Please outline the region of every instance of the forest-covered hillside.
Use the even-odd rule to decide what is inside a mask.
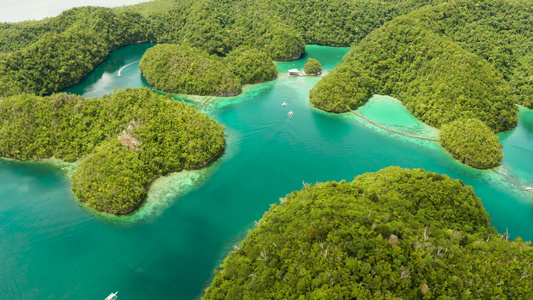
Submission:
[[[243,84],[249,84],[258,83],[275,79],[277,75],[277,69],[271,58],[267,53],[248,47],[240,47],[232,51],[225,57],[219,57],[204,50],[184,45],[161,44],[147,50],[143,56],[139,66],[143,74],[150,84],[161,91],[175,93],[199,95],[234,96],[241,92]]]
[[[221,154],[225,147],[225,140],[222,126],[184,103],[170,100],[147,89],[128,89],[100,98],[88,99],[63,93],[45,97],[25,94],[0,99],[0,152],[3,157],[22,160],[36,160],[50,158],[57,158],[69,161],[83,159],[73,178],[73,190],[79,200],[98,210],[119,214],[127,213],[138,207],[144,198],[151,182],[157,177],[182,170],[203,167]]]
[[[529,0],[461,0],[451,3],[441,0],[414,1],[410,0],[372,1],[357,0],[311,1],[296,0],[252,1],[236,0],[232,1],[216,0],[158,0],[114,9],[86,7],[71,9],[57,17],[35,22],[0,24],[0,96],[26,92],[46,95],[66,87],[78,81],[106,57],[111,50],[135,42],[182,44],[203,49],[209,53],[224,57],[239,45],[263,50],[276,60],[296,59],[303,53],[305,44],[316,44],[332,46],[349,46],[355,44],[388,21],[398,16],[389,27],[400,26],[422,27],[445,38],[468,53],[474,53],[498,71],[509,84],[513,102],[532,107],[533,81],[532,20],[533,8]],[[346,99],[340,103],[317,106],[332,111],[346,110],[345,102],[352,102]],[[383,30],[366,39],[367,44],[382,39],[387,30]],[[400,39],[417,32],[416,27],[410,32],[397,32]],[[446,52],[439,38],[433,51]],[[400,58],[391,53],[377,63]],[[349,98],[350,91],[340,91],[344,94]],[[494,77],[493,69],[487,75]]]
[[[494,130],[501,131],[513,128],[517,123],[516,90],[497,68],[488,61],[466,49],[449,37],[426,26],[426,20],[419,18],[417,12],[397,18],[374,31],[354,47],[344,58],[345,62],[316,85],[310,95],[310,101],[316,107],[327,111],[342,112],[354,109],[366,102],[371,95],[378,94],[391,95],[401,100],[404,104],[416,117],[430,125],[437,127],[461,118],[478,118]]]
[[[0,24],[0,96],[19,94],[24,92],[42,95],[47,95],[74,84],[103,61],[112,50],[122,46],[138,42],[182,44],[203,49],[209,53],[223,57],[239,46],[245,46],[262,50],[267,53],[275,60],[288,60],[297,58],[303,53],[305,44],[317,44],[333,46],[348,46],[394,17],[423,6],[431,1],[398,0],[374,3],[363,0],[310,1],[294,0],[267,1],[263,0],[245,1],[203,0],[199,1],[185,0],[170,1],[166,0],[157,0],[152,2],[117,9],[85,7],[72,9],[63,13],[59,16],[41,21],[10,24]]]
[[[438,127],[464,119],[479,119],[495,132],[513,129],[518,119],[516,104],[533,107],[533,55],[531,50],[533,39],[533,7],[530,1],[484,0],[462,0],[425,7],[394,19],[368,34],[364,39],[354,45],[342,64],[316,85],[310,94],[310,102],[319,109],[338,113],[355,109],[366,102],[372,94],[381,94],[396,97],[419,119],[432,126]],[[447,142],[446,147],[450,153],[459,153],[465,149],[450,149],[462,142]],[[483,161],[490,161],[501,155],[482,158]],[[475,136],[468,136],[469,141],[476,141]],[[499,161],[491,163],[487,165],[499,165]],[[479,149],[484,146],[480,144],[473,147]]]
[[[533,298],[532,263],[533,246],[518,239],[508,242],[508,235],[499,235],[490,224],[487,213],[471,187],[449,177],[430,172],[391,167],[375,173],[369,173],[356,177],[353,182],[330,182],[305,185],[301,191],[292,193],[281,199],[279,204],[274,204],[242,242],[238,244],[215,273],[215,277],[203,299],[515,299],[529,299]]]
[[[25,46],[26,41],[23,37],[32,33],[31,27],[21,32],[15,30],[20,36],[5,36],[0,38],[2,46],[7,45],[11,48],[21,45],[25,47],[12,52],[0,53],[0,96],[16,95],[22,93],[28,93],[40,95],[47,95],[67,87],[80,80],[104,60],[111,51],[119,47],[137,42],[148,41],[146,25],[139,14],[131,13],[114,14],[110,9],[87,7],[83,8],[73,9],[71,13],[64,13],[58,18],[66,19],[65,24],[73,23],[66,28],[62,27],[48,30],[35,41]],[[11,30],[5,29],[0,35],[13,34]]]

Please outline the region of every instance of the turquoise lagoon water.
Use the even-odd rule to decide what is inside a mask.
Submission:
[[[533,208],[529,206],[530,194],[519,190],[521,186],[533,184],[533,114],[531,110],[521,109],[519,126],[512,131],[500,135],[506,155],[502,166],[494,171],[479,171],[463,166],[452,159],[434,142],[412,139],[382,130],[349,113],[340,115],[324,113],[309,106],[307,93],[321,79],[314,77],[286,77],[285,70],[296,67],[302,68],[308,56],[319,59],[327,71],[333,69],[348,49],[307,46],[305,57],[297,61],[278,64],[279,77],[276,81],[247,87],[242,95],[233,98],[191,97],[185,99],[226,126],[227,151],[217,162],[205,170],[181,173],[159,180],[151,191],[146,205],[131,217],[111,217],[95,214],[80,206],[71,193],[67,176],[54,165],[0,161],[0,299],[101,299],[118,289],[120,299],[194,299],[200,296],[212,278],[213,270],[271,205],[287,194],[302,187],[302,183],[332,180],[351,180],[357,175],[395,165],[411,168],[421,168],[459,178],[474,188],[493,220],[493,225],[502,233],[508,228],[511,235],[533,241]],[[136,64],[149,45],[133,45],[114,51],[109,59],[83,81],[67,90],[89,96],[100,96],[111,91],[114,87],[145,86]],[[437,131],[419,122],[396,100],[376,95],[358,111],[379,122],[403,131],[430,136],[438,135]],[[289,111],[295,112],[291,119],[287,115]]]

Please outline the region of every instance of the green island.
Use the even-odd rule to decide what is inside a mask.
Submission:
[[[270,208],[242,242],[238,244],[215,273],[215,277],[203,299],[472,299],[504,298],[509,299],[530,299],[533,295],[533,282],[528,278],[533,270],[531,263],[533,246],[519,239],[508,241],[508,234],[501,235],[491,226],[487,213],[471,187],[449,177],[431,172],[390,167],[380,171],[357,176],[353,182],[330,182],[305,185],[301,191],[291,193]]]
[[[455,158],[465,164],[480,169],[487,169],[499,166],[504,155],[502,150],[502,146],[499,142],[499,138],[495,135],[492,130],[481,121],[477,119],[462,119],[443,125],[439,134],[442,146]]]
[[[439,128],[444,125],[460,119],[475,118],[480,120],[496,133],[514,128],[518,118],[516,104],[533,108],[532,95],[533,56],[528,49],[533,32],[527,21],[532,12],[531,2],[525,1],[478,1],[463,0],[452,3],[446,3],[425,7],[394,19],[372,32],[354,46],[339,67],[321,80],[310,93],[310,103],[321,110],[339,113],[355,109],[366,102],[372,94],[390,95],[400,100],[417,118],[430,125]],[[451,153],[457,153],[463,150],[450,150],[461,142],[448,142],[445,147]],[[487,161],[496,157],[485,157]],[[469,136],[472,141],[476,138]]]
[[[225,148],[224,127],[184,103],[168,99],[145,88],[135,89],[130,88],[101,98],[85,99],[79,96],[61,93],[46,97],[24,94],[0,99],[0,152],[3,157],[27,161],[57,158],[67,161],[83,159],[73,176],[72,187],[77,199],[95,209],[115,214],[126,214],[137,208],[142,202],[151,183],[158,177],[172,172],[201,168],[220,156]]]
[[[309,58],[307,63],[305,64],[304,68],[304,72],[308,75],[314,76],[319,75],[321,74],[322,68],[322,67],[319,61],[315,59],[311,58]]]
[[[159,90],[166,92],[199,95],[234,96],[242,92],[242,84],[251,84],[263,82],[275,79],[277,75],[276,67],[268,54],[248,47],[240,47],[229,53],[227,57],[221,58],[215,55],[210,55],[207,51],[193,47],[181,45],[161,44],[149,49],[143,56],[139,66],[143,74],[149,83]]]

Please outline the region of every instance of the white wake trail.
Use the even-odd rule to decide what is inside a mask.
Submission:
[[[139,62],[140,61],[135,61],[131,63],[130,63],[126,65],[125,65],[119,69],[117,76],[119,76],[120,78],[121,74],[122,70],[123,70],[127,67],[135,63]]]

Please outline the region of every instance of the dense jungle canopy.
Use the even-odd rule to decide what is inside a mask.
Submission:
[[[127,213],[138,207],[144,198],[150,183],[157,177],[182,170],[202,167],[220,155],[225,148],[224,127],[182,102],[170,100],[147,89],[128,89],[100,98],[85,99],[79,96],[61,93],[46,97],[24,94],[0,99],[0,152],[3,157],[21,160],[37,160],[49,158],[57,158],[69,161],[83,159],[73,178],[73,190],[78,199],[96,209],[116,214]]]
[[[372,94],[382,94],[397,97],[419,119],[430,125],[438,128],[457,120],[472,118],[478,119],[494,131],[499,132],[511,129],[516,125],[518,118],[516,104],[533,108],[533,22],[533,6],[530,1],[484,0],[479,1],[461,0],[427,6],[396,18],[373,31],[353,46],[341,65],[317,84],[310,94],[311,104],[320,109],[338,113],[355,109],[366,102]],[[461,143],[456,141],[445,146],[452,154],[462,151],[449,149]],[[497,156],[483,158],[488,162]],[[471,141],[476,141],[475,136],[468,136]],[[498,161],[488,165],[499,165]],[[479,143],[476,148],[483,148]]]
[[[455,158],[465,164],[480,169],[487,169],[499,166],[504,155],[502,150],[502,146],[499,142],[499,138],[495,135],[492,130],[481,121],[477,119],[462,119],[443,125],[439,134],[442,146]]]
[[[112,49],[138,42],[182,44],[203,49],[210,54],[225,56],[240,45],[260,49],[276,60],[286,60],[298,58],[303,52],[305,44],[316,44],[334,46],[348,46],[362,38],[388,20],[431,2],[404,0],[373,2],[358,0],[315,1],[289,0],[266,1],[262,0],[246,1],[203,0],[199,1],[185,0],[175,1],[158,0],[117,9],[86,7],[71,9],[54,18],[46,19],[42,21],[0,24],[0,96],[17,94],[23,92],[45,95],[58,91],[78,81],[106,58]]]
[[[147,50],[143,56],[139,66],[147,81],[157,89],[166,92],[199,95],[232,96],[241,93],[243,84],[253,84],[275,79],[277,75],[277,69],[271,58],[267,53],[247,47],[240,47],[230,52],[227,57],[222,58],[215,55],[211,55],[204,50],[184,45],[161,44]]]
[[[449,177],[430,172],[389,167],[376,173],[369,173],[356,177],[353,182],[330,182],[305,185],[301,191],[291,193],[270,208],[242,242],[235,247],[218,270],[203,299],[490,299],[498,298],[513,299],[530,299],[533,295],[533,282],[529,279],[533,268],[531,263],[533,246],[519,239],[508,241],[508,234],[500,235],[490,224],[487,213],[471,187]]]

